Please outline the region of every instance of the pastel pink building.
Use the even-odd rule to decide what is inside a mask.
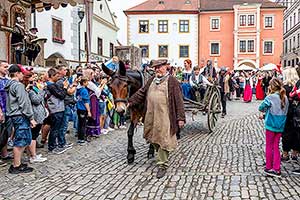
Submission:
[[[206,60],[210,59],[214,62],[215,66],[225,66],[234,69],[247,66],[253,68],[259,68],[266,64],[272,63],[276,65],[280,63],[283,46],[283,15],[284,7],[278,4],[264,0],[248,0],[246,4],[245,1],[220,0],[201,0],[199,5],[200,9],[199,20],[199,61],[200,65],[204,65]]]

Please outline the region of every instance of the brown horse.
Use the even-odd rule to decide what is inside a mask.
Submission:
[[[126,113],[128,99],[143,86],[143,73],[139,71],[127,70],[126,69],[124,64],[121,60],[119,63],[119,70],[116,72],[110,69],[103,64],[102,65],[102,69],[105,73],[111,77],[111,79],[108,85],[113,95],[114,99],[115,109],[117,113],[122,114]],[[140,105],[140,107],[136,107],[130,108],[130,117],[131,121],[130,126],[127,132],[128,136],[127,160],[129,164],[134,163],[134,158],[136,151],[133,145],[133,139],[134,131],[138,123],[142,116],[143,105]],[[150,144],[148,154],[148,158],[154,158],[154,147]]]

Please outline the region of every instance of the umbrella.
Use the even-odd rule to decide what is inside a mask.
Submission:
[[[260,70],[265,71],[271,71],[277,69],[277,65],[273,64],[274,63],[270,63],[268,64],[263,66]]]
[[[234,70],[239,71],[247,71],[251,70],[251,71],[255,69],[247,65],[243,64],[244,65],[241,65]]]

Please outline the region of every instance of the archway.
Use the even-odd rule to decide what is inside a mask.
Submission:
[[[244,60],[240,61],[235,67],[235,71],[236,70],[242,66],[246,66],[253,69],[257,69],[258,68],[256,62],[255,62],[252,60]]]
[[[64,57],[59,53],[54,53],[52,54],[47,58],[45,62],[46,62],[46,67],[53,67],[60,64],[67,66],[68,66],[68,65]]]

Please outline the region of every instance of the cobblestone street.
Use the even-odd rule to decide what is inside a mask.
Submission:
[[[32,165],[35,169],[34,173],[21,175],[11,175],[7,173],[8,166],[0,168],[0,199],[58,199],[181,199],[300,199],[300,177],[291,174],[292,169],[298,168],[298,164],[283,163],[282,171],[283,177],[279,178],[266,177],[262,174],[264,167],[264,141],[263,122],[258,120],[257,113],[258,102],[247,104],[240,101],[228,102],[228,116],[220,121],[218,128],[214,133],[208,133],[205,128],[206,119],[200,114],[193,123],[188,115],[188,122],[182,133],[182,138],[179,142],[179,148],[170,156],[170,166],[165,177],[159,180],[155,177],[157,170],[154,159],[148,160],[146,155],[148,146],[142,137],[142,127],[138,127],[134,143],[137,151],[135,163],[131,165],[126,163],[127,135],[125,130],[117,131],[93,140],[88,146],[81,147],[75,144],[72,149],[61,155],[48,155],[48,162]]]

